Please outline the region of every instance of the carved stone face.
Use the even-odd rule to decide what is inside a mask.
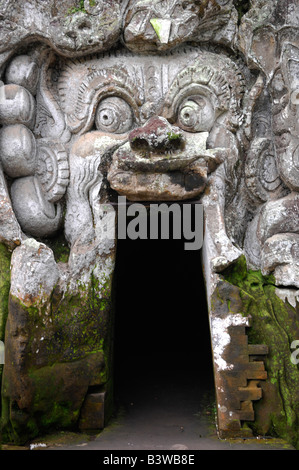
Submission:
[[[197,197],[203,193],[210,174],[236,150],[235,132],[240,123],[243,92],[243,78],[234,62],[225,56],[189,47],[150,56],[135,55],[125,50],[73,60],[55,57],[53,53],[44,53],[36,60],[16,57],[7,68],[7,83],[3,88],[4,99],[1,108],[1,120],[6,125],[1,131],[0,142],[4,171],[12,179],[11,194],[14,212],[24,232],[37,237],[52,235],[61,227],[65,203],[65,234],[71,242],[86,231],[92,239],[99,200],[107,200],[107,186],[131,200],[182,200]],[[21,60],[23,69],[16,67]],[[39,59],[39,74],[37,65]]]
[[[116,56],[92,58],[84,62],[80,61],[68,63],[62,70],[59,81],[60,98],[68,126],[72,133],[81,135],[70,153],[81,158],[98,154],[112,154],[112,163],[108,172],[108,181],[114,190],[132,200],[170,200],[191,198],[203,193],[208,175],[225,158],[230,146],[228,135],[238,117],[238,109],[242,94],[241,77],[236,74],[231,61],[224,58],[220,61],[216,55],[191,48],[170,54],[151,56],[132,56],[127,52]]]

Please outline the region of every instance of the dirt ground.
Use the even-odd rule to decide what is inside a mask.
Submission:
[[[58,434],[35,440],[29,447],[33,450],[123,450],[127,451],[152,450],[157,452],[167,450],[189,451],[194,450],[295,450],[282,439],[258,437],[248,439],[220,440],[217,435],[214,388],[210,380],[203,382],[199,380],[195,381],[193,375],[175,375],[172,370],[158,376],[129,381],[126,386],[120,387],[117,397],[117,406],[115,414],[106,429],[95,435],[62,432]]]

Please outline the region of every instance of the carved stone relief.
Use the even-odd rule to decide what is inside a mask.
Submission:
[[[44,2],[42,7],[32,0],[28,4],[28,11],[18,2],[3,2],[1,16],[6,34],[0,50],[2,71],[0,91],[0,241],[11,256],[10,287],[5,337],[6,361],[2,378],[3,424],[9,438],[17,441],[42,431],[41,413],[65,427],[81,421],[87,427],[83,403],[91,402],[90,387],[100,386],[101,420],[106,421],[102,409],[111,389],[111,289],[115,258],[116,240],[103,238],[103,228],[110,220],[104,206],[121,194],[131,201],[186,201],[194,199],[203,203],[205,216],[203,259],[209,309],[220,436],[249,435],[244,422],[260,422],[259,408],[254,408],[253,402],[264,403],[264,395],[277,397],[280,393],[273,384],[277,372],[266,329],[258,327],[266,308],[258,313],[258,301],[282,307],[281,317],[293,325],[283,350],[288,352],[291,339],[298,329],[294,314],[299,284],[298,148],[299,58],[298,29],[292,22],[297,9],[278,5],[256,0],[240,22],[233,0],[81,2],[75,8],[72,2]],[[50,386],[53,375],[60,383],[58,413],[53,419],[50,406],[57,398]],[[68,409],[68,419],[63,421],[63,405],[71,390],[76,390]],[[296,388],[299,376],[284,362],[292,387]],[[290,406],[294,417],[299,416],[298,401],[295,396]],[[80,380],[76,377],[83,365],[84,369]],[[269,432],[263,421],[259,428]]]

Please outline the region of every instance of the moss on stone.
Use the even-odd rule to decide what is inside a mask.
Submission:
[[[153,18],[155,19],[151,19],[150,22],[152,25],[159,39],[161,39],[162,30],[162,26],[161,22],[157,19]]]
[[[14,321],[21,317],[27,331],[26,355],[22,363],[20,383],[25,381],[28,385],[26,392],[32,401],[30,407],[20,421],[18,418],[20,410],[11,415],[10,408],[12,404],[8,394],[6,405],[5,433],[10,442],[21,443],[51,429],[69,429],[78,422],[81,407],[89,387],[94,385],[107,386],[111,391],[111,340],[112,325],[111,310],[111,281],[110,276],[100,282],[92,273],[87,284],[78,284],[76,293],[69,291],[60,291],[58,284],[47,303],[34,303],[29,307],[24,305],[16,298],[11,299],[10,307],[14,312]],[[13,372],[9,380],[13,382]],[[14,383],[9,383],[10,390]]]
[[[10,273],[11,253],[8,249],[4,244],[0,244],[0,341],[4,342],[5,336],[5,329],[8,313],[8,303],[10,287]],[[2,398],[1,396],[2,382],[3,366],[4,365],[0,364],[0,412],[2,416]],[[1,437],[2,425],[2,419],[0,425],[0,435]]]
[[[67,263],[69,258],[70,250],[70,249],[66,240],[63,232],[57,236],[57,237],[49,239],[47,239],[43,241],[48,247],[52,249],[56,263],[57,262]]]
[[[76,14],[74,13],[80,12],[87,13],[84,6],[84,0],[80,0],[77,4],[69,9],[68,12],[69,16],[71,14]],[[89,1],[90,5],[90,6],[94,6],[90,3]],[[93,0],[89,0],[91,1]]]
[[[249,11],[250,7],[250,0],[233,0],[234,5],[238,13],[239,24],[244,15]]]
[[[227,269],[223,274],[224,280],[238,287],[243,304],[243,314],[251,317],[251,327],[248,332],[249,343],[256,344],[266,344],[269,348],[269,353],[265,360],[265,364],[268,375],[267,381],[261,384],[263,391],[263,398],[255,404],[256,418],[254,423],[247,424],[254,429],[256,433],[273,435],[285,439],[297,448],[299,447],[298,425],[299,421],[299,367],[291,362],[291,352],[290,343],[299,338],[298,305],[294,307],[287,302],[282,301],[276,294],[273,276],[263,276],[260,271],[247,270],[245,257],[243,257],[235,265]]]
[[[181,134],[178,134],[174,132],[169,132],[167,133],[169,140],[174,140],[179,139],[181,138]]]
[[[5,328],[8,312],[8,301],[10,286],[10,271],[11,253],[5,245],[0,244],[0,340],[4,341]]]

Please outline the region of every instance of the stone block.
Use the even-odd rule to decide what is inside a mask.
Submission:
[[[81,431],[86,430],[95,430],[104,428],[105,418],[105,400],[106,392],[96,392],[94,393],[89,393],[86,397],[83,405],[81,410],[81,414],[79,422],[79,428]]]

